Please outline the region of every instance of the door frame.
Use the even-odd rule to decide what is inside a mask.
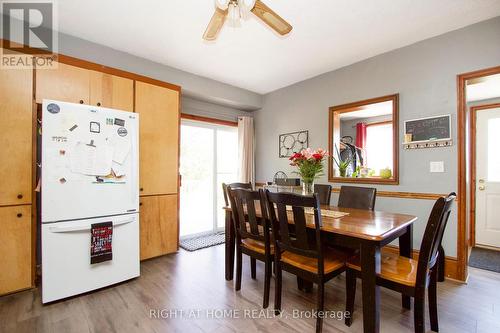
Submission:
[[[467,144],[468,137],[467,132],[467,125],[470,119],[470,113],[467,107],[466,96],[466,84],[467,80],[473,79],[496,74],[500,74],[500,66],[489,68],[461,74],[457,75],[457,137],[458,147],[457,160],[458,168],[457,177],[458,193],[457,204],[458,208],[457,229],[457,280],[466,281],[468,277],[468,257],[470,248],[469,243],[469,233],[467,232],[469,211],[467,213],[467,191],[470,186],[467,182],[468,176],[470,176],[470,170],[466,159],[470,157],[470,144]]]
[[[469,247],[473,247],[476,246],[475,236],[476,218],[475,214],[476,210],[476,185],[475,187],[476,179],[476,147],[477,139],[476,135],[477,131],[476,126],[476,116],[478,111],[491,109],[496,108],[500,108],[500,103],[491,103],[493,104],[488,104],[473,106],[470,109],[470,121],[469,136],[470,134],[469,147],[470,156],[469,160],[470,180],[470,193],[469,216]]]
[[[180,133],[183,123],[188,124],[197,124],[201,127],[215,130],[214,141],[214,152],[217,153],[217,131],[220,126],[234,127],[238,127],[238,123],[236,122],[229,121],[212,118],[181,113],[180,126]],[[207,235],[224,231],[224,226],[218,228],[217,214],[218,216],[217,199],[217,156],[215,156],[213,163],[214,170],[213,181],[214,198],[213,207],[213,229],[209,231],[205,231],[193,234],[181,236],[180,239],[187,239]],[[179,195],[179,204],[180,206],[181,199]],[[181,154],[180,148],[178,153]],[[181,144],[180,139],[178,144]]]

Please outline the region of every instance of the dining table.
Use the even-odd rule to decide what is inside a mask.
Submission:
[[[413,223],[417,220],[417,216],[380,211],[376,211],[337,207],[328,205],[321,205],[322,223],[321,227],[322,239],[327,245],[344,247],[359,250],[361,269],[362,288],[363,328],[365,333],[380,332],[380,291],[375,279],[381,268],[381,248],[398,239],[399,243],[399,255],[412,258],[413,240]],[[228,281],[233,279],[235,248],[235,226],[233,220],[231,207],[224,207],[225,213],[225,277]],[[402,306],[410,310],[410,298],[402,295]],[[307,226],[314,228],[313,215],[308,218]],[[256,204],[257,216],[260,217],[260,208]],[[294,216],[290,213],[289,219],[292,224]],[[334,214],[338,211],[342,214]]]

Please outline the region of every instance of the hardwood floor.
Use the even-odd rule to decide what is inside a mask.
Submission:
[[[224,280],[224,245],[189,253],[184,251],[145,262],[141,265],[141,277],[132,281],[52,304],[42,306],[39,289],[27,291],[0,298],[0,332],[191,332],[314,332],[315,318],[293,318],[293,310],[305,311],[315,309],[316,289],[310,295],[297,290],[295,277],[284,272],[282,307],[289,317],[250,319],[248,311],[255,311],[254,316],[272,316],[273,296],[268,312],[261,311],[263,284],[263,263],[257,263],[257,280],[250,279],[250,266],[248,258],[244,257],[242,288],[240,292],[234,292],[233,283]],[[438,284],[438,296],[440,332],[500,332],[500,274],[475,269],[471,268],[468,286],[448,281]],[[413,332],[413,312],[402,309],[400,294],[382,288],[381,307],[381,332]],[[326,285],[325,310],[343,311],[345,304],[345,278],[342,276],[334,279]],[[362,332],[361,292],[357,292],[355,310],[352,327],[346,327],[342,320],[328,318],[324,320],[324,332]],[[239,310],[231,314],[241,318],[220,318],[222,310]],[[155,316],[150,315],[150,310],[166,310]],[[188,319],[189,315],[196,318],[196,309],[200,309],[199,318]],[[271,297],[274,291],[274,280],[271,284]],[[185,310],[183,314],[167,310]],[[430,328],[426,311],[427,331]],[[172,317],[175,313],[178,318],[168,318],[169,313]]]

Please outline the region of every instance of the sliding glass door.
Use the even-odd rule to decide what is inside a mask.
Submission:
[[[238,137],[236,127],[189,120],[182,120],[181,127],[181,147],[180,170],[182,178],[180,204],[180,236],[183,237],[219,231],[224,229],[224,214],[222,210],[224,203],[222,188],[222,182],[229,183],[237,181],[238,155],[238,149],[237,145]]]

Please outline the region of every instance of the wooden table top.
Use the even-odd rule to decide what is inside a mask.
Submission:
[[[381,241],[411,224],[417,220],[416,216],[378,211],[373,211],[322,205],[321,209],[345,212],[349,214],[339,218],[335,218],[322,216],[322,220],[323,224],[321,228],[324,231],[359,238],[377,241]],[[314,228],[314,215],[305,213],[307,224]],[[289,221],[293,223],[293,217],[292,212],[288,212]],[[256,204],[257,216],[260,216],[260,207]],[[231,207],[223,207],[224,210],[231,211]]]

